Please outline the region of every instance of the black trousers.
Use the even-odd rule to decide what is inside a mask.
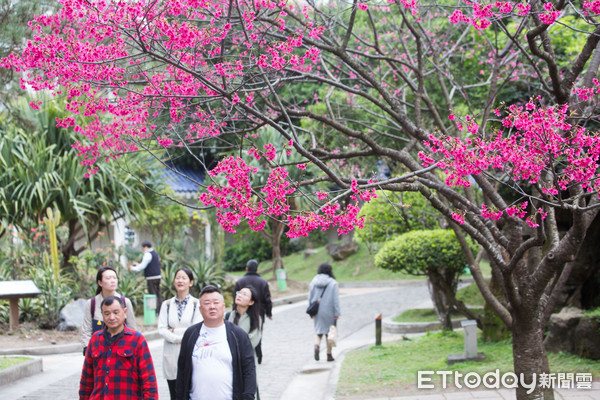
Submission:
[[[159,314],[160,310],[163,300],[160,288],[161,279],[147,279],[147,281],[148,293],[156,295],[157,299],[157,303],[156,312],[157,316]]]
[[[167,380],[171,400],[175,400],[176,396],[176,380]]]

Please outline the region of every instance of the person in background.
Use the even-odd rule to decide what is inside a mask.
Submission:
[[[262,321],[259,314],[256,292],[251,286],[241,288],[235,295],[232,311],[228,315],[226,319],[243,329],[248,334],[251,343],[255,351],[255,364],[258,364],[257,359],[256,348],[259,344],[262,336],[261,325]],[[259,391],[257,386],[257,394],[256,398],[259,399]]]
[[[145,241],[140,244],[144,253],[141,263],[133,263],[128,269],[135,272],[144,271],[144,275],[147,282],[148,293],[156,295],[156,302],[157,306],[156,315],[159,315],[161,306],[163,301],[162,295],[160,290],[161,276],[161,269],[160,258],[156,251],[152,247],[152,243]]]
[[[176,400],[253,400],[257,391],[256,380],[256,370],[252,345],[248,336],[241,328],[228,321],[224,321],[225,307],[224,299],[221,290],[210,285],[203,288],[200,294],[200,308],[204,321],[189,327],[186,331],[182,340],[178,363],[176,390]]]
[[[246,274],[236,282],[234,290],[234,296],[241,288],[250,286],[254,288],[258,304],[258,308],[261,319],[261,331],[265,321],[265,316],[272,320],[272,304],[270,291],[268,282],[259,275],[257,271],[258,267],[258,262],[252,259],[247,262],[246,269]],[[262,340],[255,348],[259,365],[262,361]]]
[[[337,321],[340,316],[339,293],[338,285],[333,274],[331,265],[324,263],[318,267],[318,272],[309,285],[309,304],[320,299],[318,313],[313,317],[315,334],[314,357],[317,362],[319,360],[320,344],[323,335],[327,336],[331,325],[336,325]],[[332,354],[332,348],[329,341],[326,340],[327,346],[327,361],[334,361]]]
[[[199,309],[199,302],[197,298],[190,295],[190,289],[194,284],[194,277],[192,272],[187,268],[179,268],[175,274],[174,285],[176,290],[176,294],[173,298],[165,300],[162,305],[158,321],[158,332],[164,338],[163,355],[163,374],[167,381],[171,398],[173,400],[175,399],[175,390],[177,374],[177,363],[179,355],[181,341],[186,329],[190,326],[202,321],[202,316]]]
[[[100,305],[104,298],[111,296],[116,296],[121,298],[124,302],[127,312],[125,324],[133,330],[137,329],[135,317],[131,301],[117,293],[118,279],[117,272],[111,267],[102,267],[97,270],[96,281],[97,283],[96,296],[86,302],[86,306],[84,310],[84,316],[82,326],[80,332],[80,342],[83,348],[83,355],[85,356],[87,346],[93,333],[104,328],[104,324]]]
[[[157,385],[153,362],[147,343],[142,334],[127,327],[124,322],[127,314],[125,304],[119,296],[108,296],[102,300],[101,307],[104,324],[104,329],[93,334],[89,343],[82,370],[80,382],[79,395],[80,400],[99,400],[103,399],[122,400],[158,400]]]

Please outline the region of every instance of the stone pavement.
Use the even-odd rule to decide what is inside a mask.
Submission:
[[[328,400],[334,398],[341,364],[345,354],[348,350],[375,344],[374,317],[380,313],[388,317],[411,308],[431,306],[425,282],[413,283],[406,282],[394,287],[344,287],[340,289],[342,315],[338,324],[339,336],[338,345],[334,350],[335,362],[313,361],[313,337],[312,322],[305,313],[306,301],[278,306],[273,309],[273,320],[267,320],[264,328],[263,347],[264,359],[257,371],[261,400]],[[43,356],[44,372],[18,381],[11,385],[0,387],[0,400],[76,399],[83,356],[79,353]],[[389,400],[428,400],[479,399],[503,400],[514,399],[514,391],[504,390],[488,390],[483,391],[431,393],[427,391],[408,397],[393,397]],[[162,375],[162,339],[148,340],[156,367],[160,399],[169,399],[167,384]],[[594,390],[571,393],[558,392],[556,399],[588,400],[593,399],[600,400],[600,388]],[[400,336],[383,333],[383,341],[396,339]],[[325,359],[323,350],[321,360]]]

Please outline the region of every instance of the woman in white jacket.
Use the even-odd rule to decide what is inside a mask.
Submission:
[[[158,323],[158,332],[164,338],[163,357],[163,373],[168,383],[171,399],[175,399],[175,390],[177,374],[177,365],[182,337],[188,327],[202,321],[202,316],[199,310],[199,303],[198,299],[190,295],[190,288],[194,285],[193,274],[188,268],[179,268],[176,272],[174,283],[177,294],[173,298],[165,300],[162,304],[160,311]]]

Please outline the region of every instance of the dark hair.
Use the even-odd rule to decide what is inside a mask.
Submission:
[[[332,278],[335,279],[335,277],[333,274],[331,265],[327,263],[323,263],[319,265],[318,270],[318,274],[324,274],[328,275]]]
[[[258,263],[256,260],[252,259],[248,261],[246,265],[246,269],[250,272],[257,272],[258,267]]]
[[[143,241],[141,244],[142,249],[143,248],[146,247],[151,248],[152,246],[151,242],[147,241]]]
[[[115,301],[120,305],[122,309],[125,309],[126,307],[121,297],[115,296],[108,296],[102,300],[100,307],[102,309],[103,306],[108,306],[112,305]]]
[[[182,271],[189,277],[190,281],[194,281],[194,279],[193,272],[189,269],[185,267],[181,267],[176,270],[175,275],[176,276],[178,272]]]
[[[98,281],[101,281],[103,276],[103,272],[110,271],[114,272],[117,277],[117,281],[118,279],[118,275],[115,269],[111,267],[105,266],[99,268],[96,277],[97,288],[96,291],[96,295],[102,292],[102,288],[99,284],[98,286]]]
[[[208,285],[203,288],[202,289],[199,295],[199,299],[200,298],[205,294],[212,293],[216,292],[222,295],[223,295],[222,291],[218,288],[216,286],[210,285]]]
[[[250,305],[246,311],[250,318],[250,331],[249,333],[256,329],[260,329],[260,315],[259,310],[260,306],[259,301],[257,297],[256,291],[254,287],[250,285],[247,285],[240,288],[239,290],[246,288],[250,290],[251,294],[251,299],[255,302],[251,305]],[[240,315],[237,311],[237,305],[234,298],[234,303],[232,308],[236,313],[233,323],[238,325],[239,321]]]

